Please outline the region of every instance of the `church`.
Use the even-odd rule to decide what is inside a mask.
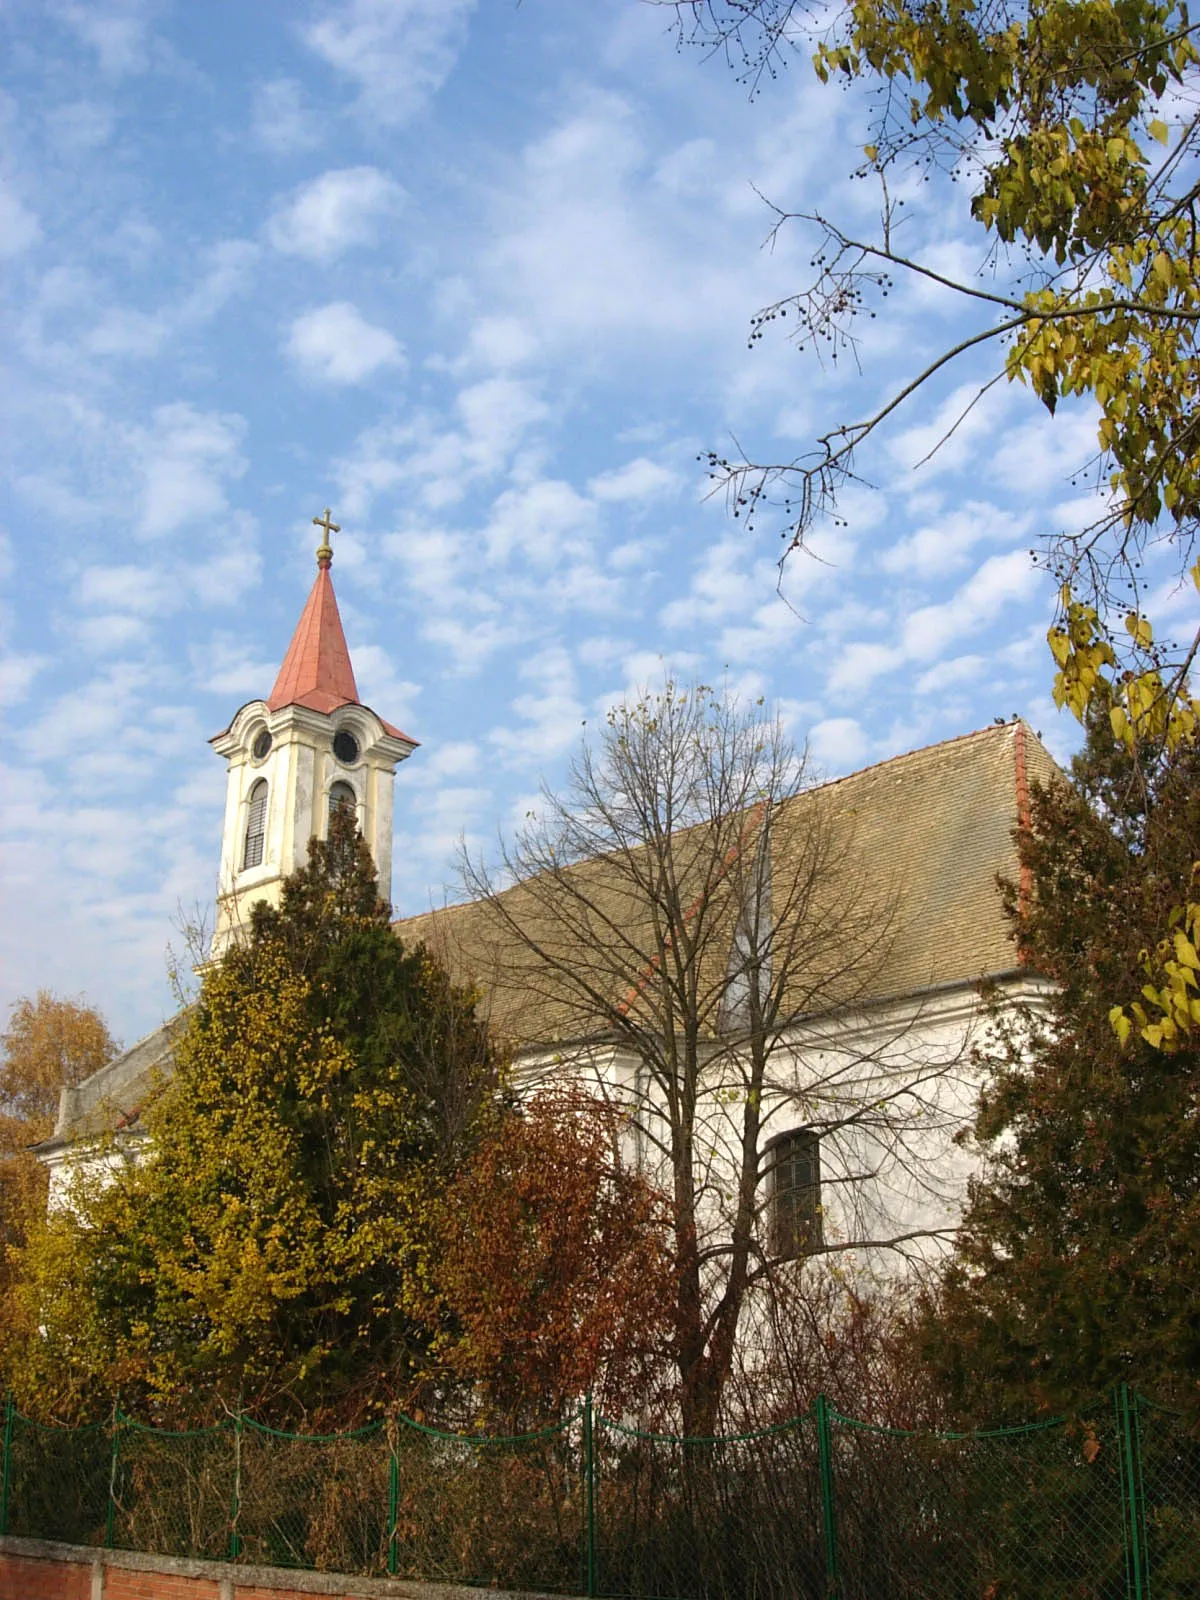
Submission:
[[[763,1228],[784,1256],[830,1255],[874,1273],[937,1257],[951,1239],[973,1165],[953,1137],[970,1120],[978,1085],[970,1054],[993,1008],[1037,1003],[1045,985],[1023,965],[1003,909],[998,879],[1020,882],[1014,836],[1028,821],[1030,783],[1051,781],[1059,770],[1035,734],[1019,719],[901,755],[840,779],[796,792],[781,805],[767,844],[754,847],[778,906],[787,904],[786,878],[816,828],[839,843],[820,900],[832,906],[873,893],[890,908],[886,954],[824,1005],[799,1007],[772,1041],[770,1071],[753,1091],[763,1101],[758,1133]],[[382,897],[389,901],[396,769],[418,749],[417,742],[360,701],[333,587],[331,534],[339,531],[326,510],[313,585],[270,694],[243,705],[210,744],[228,764],[211,958],[240,936],[255,901],[277,902],[283,880],[306,861],[309,838],[325,835],[332,810],[350,805],[375,863]],[[480,985],[493,1024],[512,1045],[517,1085],[569,1078],[630,1112],[623,1157],[655,1172],[654,1086],[620,1029],[583,1027],[560,1007],[547,976],[505,937],[505,916],[481,900],[402,918],[393,927],[405,944],[425,943],[460,979]],[[170,1070],[178,1017],[162,1025],[92,1077],[63,1091],[55,1130],[36,1152],[51,1172],[51,1206],[69,1204],[70,1185],[101,1137],[115,1133],[103,1160],[127,1159],[145,1138],[140,1113]],[[737,1028],[716,1027],[706,1050],[714,1075],[698,1113],[707,1154],[705,1213],[717,1237],[741,1138],[737,1094],[716,1084],[721,1062],[736,1068],[746,1049]]]

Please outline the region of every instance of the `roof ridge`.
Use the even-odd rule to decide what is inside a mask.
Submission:
[[[845,774],[816,783],[809,789],[801,791],[797,798],[837,786],[889,766],[956,745],[961,745],[973,740],[1007,733],[1012,734],[1018,726],[1029,727],[1024,718],[1018,717],[1002,724],[994,724],[886,757]]]

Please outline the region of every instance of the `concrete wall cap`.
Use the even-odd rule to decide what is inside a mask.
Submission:
[[[498,1600],[565,1600],[561,1595],[551,1596],[533,1592],[517,1592],[403,1579],[385,1579],[166,1556],[123,1550],[106,1550],[8,1535],[0,1537],[0,1554],[48,1562],[107,1567],[219,1582],[232,1580],[235,1593],[251,1600],[255,1588],[318,1596],[343,1596],[350,1600],[480,1600],[483,1595]]]

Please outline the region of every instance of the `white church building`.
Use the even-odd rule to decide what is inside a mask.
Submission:
[[[1013,835],[1028,822],[1030,783],[1049,781],[1059,771],[1036,735],[1019,719],[917,750],[793,796],[774,834],[772,874],[788,871],[787,842],[819,815],[843,840],[831,894],[861,895],[864,883],[886,889],[891,923],[887,950],[845,1005],[797,1017],[779,1043],[760,1132],[764,1228],[796,1256],[826,1254],[878,1272],[941,1252],[954,1231],[972,1163],[953,1137],[970,1120],[978,1085],[970,1049],[987,1023],[983,994],[1002,1007],[1036,1001],[1046,986],[1021,963],[997,879],[1021,882]],[[350,802],[378,870],[381,897],[389,900],[396,770],[419,746],[360,700],[334,594],[327,511],[316,577],[271,693],[242,706],[211,743],[228,767],[212,952],[215,959],[240,933],[256,900],[276,902],[283,880],[306,861],[309,838],[325,834],[332,808]],[[407,943],[425,941],[460,977],[480,983],[498,1028],[515,1044],[518,1082],[572,1074],[619,1104],[646,1103],[643,1066],[610,1038],[556,1037],[552,1020],[520,1003],[530,984],[502,980],[505,953],[479,902],[401,918],[394,930]],[[117,1148],[133,1154],[145,1136],[140,1115],[170,1070],[179,1018],[167,1022],[87,1080],[63,1091],[56,1128],[37,1151],[51,1174],[51,1205],[67,1203],[71,1182],[100,1137],[116,1132]],[[706,1206],[715,1231],[721,1229],[726,1160],[737,1141],[736,1097],[717,1087],[703,1107]],[[658,1164],[645,1120],[632,1116],[625,1154],[652,1171]]]

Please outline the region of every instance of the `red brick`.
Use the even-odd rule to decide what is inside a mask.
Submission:
[[[70,1563],[45,1562],[3,1554],[0,1558],[0,1600],[91,1600],[91,1571],[89,1566]]]

